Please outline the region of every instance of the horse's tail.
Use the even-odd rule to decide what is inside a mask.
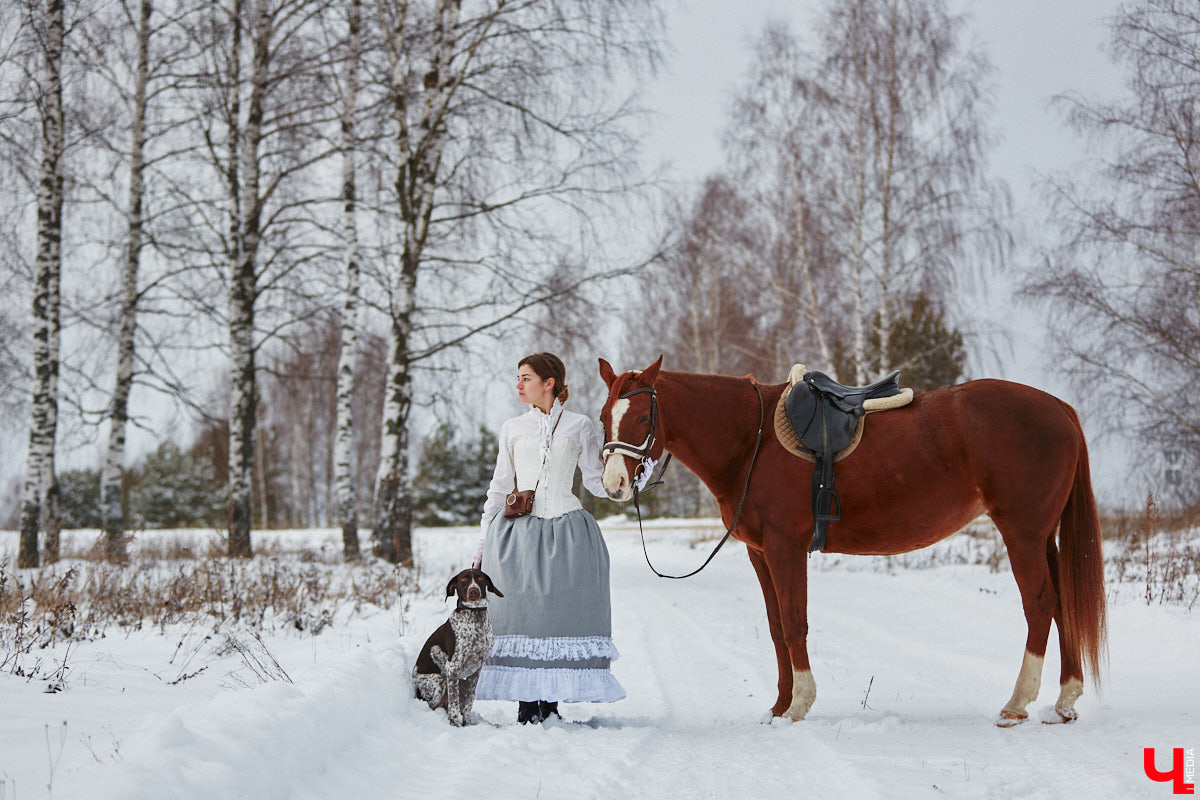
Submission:
[[[1099,517],[1092,488],[1088,451],[1081,426],[1074,409],[1064,403],[1077,431],[1079,448],[1073,485],[1060,519],[1058,573],[1062,612],[1062,633],[1066,647],[1089,672],[1095,685],[1099,685],[1101,664],[1106,656],[1106,603]]]

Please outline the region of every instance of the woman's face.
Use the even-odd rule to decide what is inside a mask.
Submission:
[[[545,408],[553,403],[553,391],[554,379],[550,378],[545,380],[541,379],[529,365],[521,365],[518,372],[517,387],[520,402]]]

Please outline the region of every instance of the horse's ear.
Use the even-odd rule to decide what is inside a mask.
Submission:
[[[648,386],[653,385],[657,378],[662,364],[663,357],[661,354],[658,359],[650,366],[641,372],[639,379]]]
[[[599,358],[599,371],[600,375],[610,389],[616,379],[616,375],[610,364],[603,358]]]

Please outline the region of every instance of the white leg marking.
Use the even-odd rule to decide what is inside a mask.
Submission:
[[[1069,678],[1066,683],[1061,685],[1060,694],[1055,706],[1056,711],[1064,721],[1072,721],[1078,719],[1078,713],[1074,707],[1075,702],[1083,693],[1083,682],[1076,678]]]
[[[1018,723],[1028,718],[1026,707],[1038,696],[1044,659],[1026,651],[1024,657],[1013,695],[1001,712],[1001,725]]]
[[[795,721],[803,720],[816,699],[816,686],[810,670],[799,671],[793,670],[793,679],[792,700],[789,707],[783,714]]]

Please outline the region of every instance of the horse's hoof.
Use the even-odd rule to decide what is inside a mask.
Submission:
[[[1019,713],[1007,710],[1003,710],[996,722],[997,727],[1005,728],[1014,727],[1027,721],[1028,717],[1028,713]]]
[[[1043,724],[1065,724],[1073,722],[1078,719],[1078,712],[1073,708],[1062,708],[1055,706],[1052,712],[1046,713],[1042,715],[1041,720]]]

